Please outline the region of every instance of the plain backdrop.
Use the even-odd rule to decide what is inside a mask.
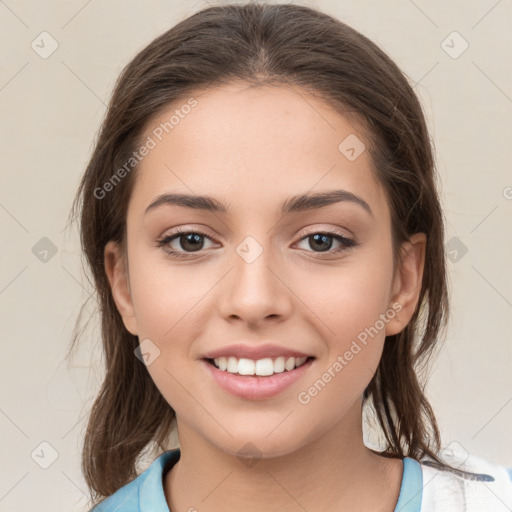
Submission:
[[[208,4],[203,1],[163,1],[80,0],[66,1],[0,0],[0,103],[1,115],[0,220],[1,232],[0,303],[2,334],[2,357],[0,361],[0,511],[83,511],[87,492],[80,470],[80,451],[88,411],[101,380],[98,320],[93,320],[71,365],[65,359],[80,306],[87,300],[86,317],[96,304],[82,270],[76,226],[66,227],[71,201],[89,157],[115,80],[123,67],[150,41],[179,21]],[[401,0],[331,1],[302,2],[339,18],[372,39],[393,58],[412,82],[424,106],[435,145],[447,226],[446,246],[450,278],[452,313],[447,339],[433,367],[426,391],[438,418],[445,446],[456,442],[467,451],[503,465],[512,466],[512,342],[512,172],[511,136],[512,96],[512,4],[511,0],[445,1]]]

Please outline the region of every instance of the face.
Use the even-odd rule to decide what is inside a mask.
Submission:
[[[369,151],[362,149],[366,136],[324,102],[294,88],[256,87],[233,83],[194,96],[198,104],[189,109],[175,104],[148,124],[143,140],[149,136],[157,143],[141,162],[127,212],[127,269],[116,245],[110,242],[105,249],[105,265],[116,303],[128,330],[137,336],[149,354],[147,369],[161,393],[176,412],[180,434],[188,430],[218,449],[235,454],[250,441],[265,458],[291,452],[344,425],[345,432],[357,434],[357,422],[347,422],[359,414],[361,396],[377,368],[386,336],[401,331],[412,315],[419,294],[423,265],[424,235],[415,235],[403,249],[404,263],[394,272],[391,238],[390,212],[384,190],[372,174]],[[312,356],[283,389],[267,396],[235,393],[220,385],[220,372],[203,359],[212,351],[222,351],[236,343],[253,348],[269,344]],[[164,194],[208,196],[224,207],[217,210],[196,207],[156,200]],[[331,202],[293,202],[295,196],[321,194],[344,190]],[[153,131],[179,109],[179,120],[160,141]],[[238,376],[235,380],[256,381],[256,376]]]

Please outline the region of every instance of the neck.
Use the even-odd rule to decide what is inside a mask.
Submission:
[[[164,488],[167,501],[171,512],[198,510],[202,512],[218,511],[229,512],[235,511],[254,512],[258,511],[275,512],[306,510],[312,512],[371,510],[375,512],[393,512],[399,495],[403,466],[401,460],[385,458],[374,453],[364,445],[361,421],[361,403],[359,400],[345,415],[342,422],[304,445],[281,456],[243,460],[211,443],[195,431],[178,423],[181,458],[165,477]]]

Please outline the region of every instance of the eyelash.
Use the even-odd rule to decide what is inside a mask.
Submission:
[[[196,253],[193,252],[183,252],[174,250],[167,247],[173,240],[185,234],[196,234],[212,240],[210,236],[200,230],[183,230],[179,228],[173,233],[165,236],[157,240],[157,246],[162,248],[164,252],[173,257],[180,258],[185,258]],[[315,254],[336,254],[350,249],[358,245],[354,240],[347,237],[336,231],[327,230],[311,232],[307,234],[298,241],[300,242],[307,238],[316,234],[326,235],[330,235],[345,247],[335,250],[330,250]],[[307,251],[311,253],[315,251]]]

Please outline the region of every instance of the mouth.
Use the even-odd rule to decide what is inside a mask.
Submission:
[[[242,376],[269,377],[276,374],[282,373],[291,372],[309,363],[316,358],[314,356],[302,357],[286,357],[282,356],[274,358],[266,358],[255,360],[244,358],[228,357],[204,358],[203,360],[218,370],[231,374]]]
[[[232,357],[206,358],[200,359],[202,371],[221,389],[233,396],[247,400],[266,400],[274,398],[305,378],[310,372],[316,358],[312,356],[298,358],[290,357],[280,357],[255,360]]]
[[[286,357],[268,358],[255,361],[247,359],[238,359],[234,357],[204,358],[200,359],[202,369],[209,378],[222,389],[231,395],[248,400],[266,400],[276,397],[305,377],[310,371],[316,357],[309,356],[300,358]]]

